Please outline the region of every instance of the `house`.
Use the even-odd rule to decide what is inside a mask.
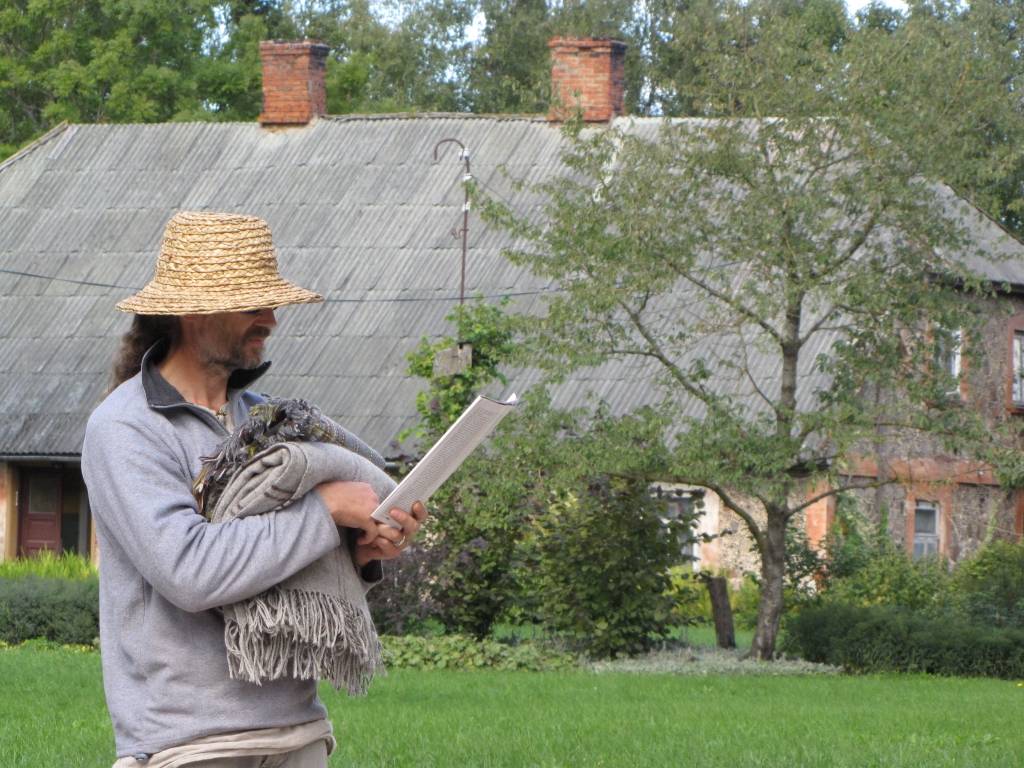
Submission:
[[[327,49],[318,43],[263,43],[264,65],[264,109],[258,123],[182,123],[147,125],[61,125],[0,165],[0,557],[9,558],[49,548],[96,552],[78,461],[86,420],[109,386],[109,364],[130,319],[112,307],[149,280],[165,222],[177,210],[225,210],[260,215],[271,224],[284,275],[325,295],[326,303],[285,308],[270,351],[274,366],[259,384],[266,391],[309,399],[386,453],[415,416],[414,400],[422,383],[406,376],[406,355],[422,337],[451,332],[444,318],[459,299],[461,244],[451,233],[462,226],[466,157],[474,180],[488,193],[510,201],[520,195],[508,178],[545,179],[558,172],[563,139],[555,116],[416,114],[331,117],[325,114],[324,71]],[[954,556],[971,550],[986,531],[1021,536],[1024,496],[1000,489],[986,470],[932,456],[885,492],[907,547],[930,547]],[[988,277],[1010,288],[1001,301],[1014,307],[1008,319],[995,312],[988,335],[994,353],[990,370],[970,372],[969,387],[1013,418],[1024,415],[1024,247],[989,220],[978,217],[976,236],[1012,258]],[[653,134],[659,121],[622,117],[622,45],[608,40],[555,39],[552,43],[554,92],[578,96],[586,120]],[[536,311],[550,286],[500,257],[507,238],[470,215],[466,292],[494,299],[508,295],[516,312]],[[594,371],[581,372],[554,392],[564,404],[588,389],[624,412],[657,397],[650,378],[635,362],[611,362]],[[738,536],[703,546],[702,563],[743,565],[747,546]],[[707,532],[738,528],[738,521],[711,493],[703,494]],[[834,511],[825,500],[808,510],[806,525],[813,539],[820,539]],[[679,505],[701,494],[700,490],[666,485],[664,489]],[[859,473],[879,472],[865,461]]]

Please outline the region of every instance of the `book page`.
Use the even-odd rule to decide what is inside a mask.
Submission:
[[[401,527],[389,516],[388,511],[395,508],[407,511],[415,501],[421,501],[425,504],[429,498],[454,472],[483,440],[494,430],[497,425],[517,404],[518,400],[514,392],[506,401],[498,401],[480,396],[468,407],[392,492],[385,498],[372,515],[374,519],[396,527]]]

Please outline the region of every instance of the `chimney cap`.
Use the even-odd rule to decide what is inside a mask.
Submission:
[[[550,39],[548,43],[549,48],[571,47],[572,48],[605,48],[622,50],[623,51],[628,47],[626,43],[620,40],[609,37],[578,37],[558,36]]]
[[[307,39],[299,41],[277,40],[265,40],[260,42],[260,53],[280,53],[284,54],[291,53],[300,53],[313,52],[318,54],[325,55],[330,52],[330,47],[320,41]]]

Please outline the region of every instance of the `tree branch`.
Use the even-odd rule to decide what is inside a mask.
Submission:
[[[670,262],[673,269],[679,276],[696,286],[760,327],[774,339],[782,343],[781,334],[767,321],[735,299],[715,288],[703,280],[691,274],[688,270],[682,269],[674,263]]]
[[[741,505],[735,501],[732,497],[725,489],[718,485],[712,484],[705,486],[718,495],[727,508],[731,510],[741,518],[747,526],[759,549],[763,552],[764,537],[764,533],[751,513]]]
[[[859,483],[852,483],[827,490],[815,495],[796,506],[789,509],[786,514],[787,520],[813,504],[825,498],[838,495],[847,491],[856,490],[865,490],[879,487],[885,485],[894,483],[896,479],[876,479],[869,482]]]

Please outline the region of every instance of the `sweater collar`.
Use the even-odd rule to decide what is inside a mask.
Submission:
[[[188,404],[179,391],[162,376],[157,366],[166,353],[168,344],[166,339],[160,339],[147,350],[143,356],[141,364],[141,375],[142,383],[149,405],[157,407]],[[267,361],[256,367],[248,369],[237,369],[229,375],[227,397],[229,401],[233,399],[233,395],[246,388],[260,377],[269,369],[271,362]]]

